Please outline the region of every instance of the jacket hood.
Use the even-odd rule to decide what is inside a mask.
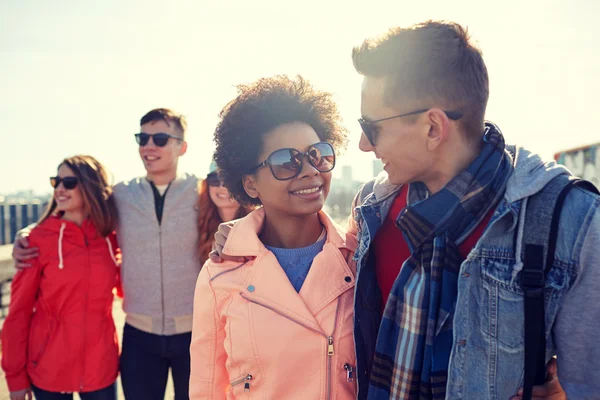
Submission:
[[[508,179],[505,199],[510,203],[520,200],[538,193],[549,181],[559,175],[572,175],[570,171],[562,165],[558,164],[554,161],[544,161],[539,155],[532,152],[521,147],[511,146],[507,146],[507,150],[513,160],[514,168],[512,174]]]
[[[45,220],[33,231],[36,238],[45,242],[51,242],[55,241],[57,248],[59,260],[59,269],[64,269],[64,262],[63,245],[65,240],[82,247],[87,246],[87,241],[100,238],[94,223],[89,219],[84,220],[81,226],[73,222],[62,219],[56,216],[51,216]],[[115,265],[118,265],[115,255],[115,251],[109,238],[105,236],[104,240],[107,242],[109,251]],[[58,238],[56,238],[55,234],[58,234]]]
[[[93,222],[89,219],[84,220],[81,226],[80,226],[73,222],[62,219],[57,216],[50,216],[36,227],[39,231],[46,233],[60,232],[61,229],[81,233],[87,238],[95,238],[99,236]]]

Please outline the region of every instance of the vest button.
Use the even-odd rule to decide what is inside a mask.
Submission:
[[[344,278],[345,282],[346,282],[350,283],[352,280],[353,279],[349,276],[347,276]]]

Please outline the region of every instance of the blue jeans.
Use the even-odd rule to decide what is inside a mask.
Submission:
[[[120,363],[121,378],[124,395],[127,400],[163,400],[167,383],[169,369],[171,369],[175,394],[175,400],[189,400],[188,392],[190,375],[190,354],[189,350],[191,339],[191,332],[182,334],[165,336],[147,333],[125,324],[123,332],[123,342]]]
[[[106,388],[96,391],[79,393],[79,397],[83,400],[116,400],[116,384],[114,383]],[[32,389],[34,393],[36,400],[73,400],[73,393],[67,393],[51,392],[43,390],[33,386]]]

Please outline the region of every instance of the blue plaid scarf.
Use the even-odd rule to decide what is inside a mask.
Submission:
[[[494,124],[486,123],[481,154],[468,168],[450,181],[440,192],[430,195],[424,183],[411,183],[408,192],[408,206],[402,210],[397,219],[397,226],[402,232],[411,252],[410,258],[404,262],[386,304],[377,340],[368,393],[368,399],[445,399],[449,360],[453,341],[453,319],[457,293],[458,274],[462,260],[457,247],[477,226],[503,195],[512,164],[505,150],[504,137]]]

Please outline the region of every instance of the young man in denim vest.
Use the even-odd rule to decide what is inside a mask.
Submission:
[[[520,282],[523,265],[522,250],[526,213],[528,201],[556,176],[570,172],[522,148],[507,146],[498,126],[484,120],[489,91],[487,70],[481,55],[459,24],[429,21],[406,29],[395,28],[379,39],[367,40],[353,51],[354,67],[364,77],[362,87],[360,148],[382,160],[385,170],[358,195],[351,223],[359,239],[355,310],[355,335],[359,399],[510,399],[522,385],[524,358],[524,298]],[[562,210],[554,262],[545,282],[546,303],[547,357],[557,354],[557,365],[552,361],[548,369],[559,370],[561,384],[570,399],[598,398],[600,391],[600,347],[593,343],[600,329],[600,217],[598,196],[575,187],[567,197]],[[564,398],[555,374],[551,374],[556,398]],[[549,217],[540,217],[531,226],[550,224]],[[550,395],[547,387],[539,386],[533,391]]]
[[[195,284],[200,268],[197,246],[198,236],[197,218],[198,180],[194,175],[178,173],[178,160],[187,150],[185,135],[187,126],[185,117],[165,108],[150,110],[140,119],[140,133],[135,134],[140,156],[146,170],[146,176],[119,183],[112,188],[119,214],[117,236],[123,259],[121,272],[126,318],[123,335],[120,371],[124,395],[129,400],[163,399],[170,369],[172,376],[176,400],[188,399],[190,364],[189,350],[192,324],[192,308]],[[27,240],[21,239],[15,244],[13,255],[17,262],[17,268],[27,268],[27,259],[37,256],[36,249],[27,249]]]

